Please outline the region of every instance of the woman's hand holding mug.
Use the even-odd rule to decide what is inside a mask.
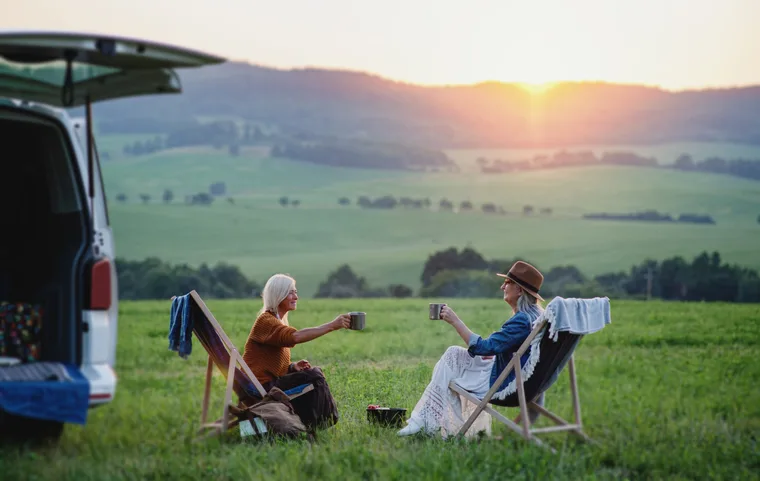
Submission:
[[[349,314],[341,314],[333,320],[330,324],[332,330],[349,329],[351,325],[351,320]]]
[[[441,309],[441,319],[452,325],[460,321],[460,319],[457,315],[448,305],[444,305]]]

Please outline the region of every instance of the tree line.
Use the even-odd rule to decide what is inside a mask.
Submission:
[[[420,287],[416,295],[412,287],[399,283],[373,287],[347,264],[340,265],[320,283],[314,298],[403,298],[408,297],[491,298],[498,293],[498,272],[506,272],[516,260],[528,261],[542,271],[545,280],[540,292],[547,301],[554,296],[585,298],[599,296],[621,299],[647,299],[652,298],[676,301],[715,301],[745,303],[760,302],[760,274],[755,270],[723,262],[718,252],[703,252],[690,260],[677,256],[660,261],[647,259],[627,270],[606,273],[590,277],[573,265],[545,267],[528,259],[487,259],[472,248],[457,249],[452,247],[431,254],[424,264],[420,277]],[[260,296],[262,284],[246,277],[237,267],[223,262],[213,266],[203,264],[196,268],[183,264],[172,265],[154,257],[139,261],[116,260],[121,299],[163,299],[195,289],[212,298],[247,298]]]
[[[432,209],[433,203],[430,198],[412,198],[405,196],[397,198],[391,195],[384,195],[373,199],[368,196],[358,196],[356,201],[356,205],[362,208],[369,209],[392,209],[400,207],[406,209]],[[438,211],[450,211],[469,212],[474,211],[477,207],[473,202],[466,200],[457,203],[447,198],[441,198],[437,204]],[[485,202],[478,207],[484,213],[491,214],[508,214],[504,207],[491,202]],[[541,207],[540,210],[531,205],[524,205],[521,210],[522,214],[526,215],[530,215],[537,211],[544,215],[549,215],[554,211],[549,207]],[[338,204],[342,206],[350,206],[351,200],[347,197],[342,197],[338,199]]]
[[[181,295],[195,289],[205,297],[214,298],[248,298],[260,296],[264,284],[247,278],[238,267],[223,262],[210,266],[204,263],[196,268],[185,263],[170,264],[152,256],[141,261],[117,259],[116,264],[120,298],[127,300],[167,299],[175,295]],[[400,284],[391,284],[387,286],[370,286],[364,278],[354,273],[348,265],[342,265],[328,275],[325,281],[320,284],[315,296],[319,298],[383,297],[409,297],[413,295],[413,288]]]
[[[517,160],[489,159],[485,157],[479,157],[476,161],[482,173],[486,174],[533,170],[598,165],[617,165],[647,167],[656,167],[687,171],[704,172],[718,174],[724,174],[754,180],[760,180],[760,159],[730,159],[714,156],[697,161],[689,154],[681,154],[673,164],[660,165],[656,158],[642,156],[633,152],[623,151],[607,152],[598,157],[591,151],[570,152],[562,150],[551,155],[543,154],[537,155],[529,159]]]
[[[712,216],[699,214],[688,214],[690,213],[681,214],[676,218],[668,214],[662,214],[655,210],[648,210],[648,211],[632,213],[591,213],[582,215],[584,219],[597,220],[635,221],[653,222],[680,223],[711,224],[716,224]]]
[[[583,297],[606,296],[613,298],[630,299],[658,298],[667,300],[694,301],[760,302],[760,277],[756,270],[722,262],[719,252],[703,252],[689,261],[678,255],[661,261],[647,259],[625,271],[611,272],[589,277],[576,267],[571,265],[546,268],[527,259],[520,259],[535,265],[544,275],[544,284],[541,290],[542,296]],[[420,278],[422,285],[420,295],[424,297],[491,297],[494,291],[494,273],[505,272],[518,259],[488,260],[472,249],[466,248],[460,252],[454,247],[431,254],[425,264]]]
[[[214,201],[215,197],[225,196],[227,192],[226,182],[215,182],[209,185],[208,192],[202,192],[186,195],[184,199],[185,204],[192,205],[211,205]],[[165,204],[171,204],[175,198],[174,190],[170,189],[164,189],[160,200]],[[148,204],[152,200],[152,196],[146,193],[142,193],[138,195],[143,204]],[[126,203],[130,198],[123,192],[116,195],[116,200],[121,203]],[[228,196],[227,201],[234,204],[234,199]]]
[[[147,155],[164,150],[178,147],[201,146],[212,146],[218,149],[226,147],[231,155],[237,155],[241,145],[254,145],[267,140],[271,137],[264,133],[260,127],[247,122],[239,126],[236,122],[229,120],[202,122],[193,119],[181,122],[166,124],[162,124],[157,131],[163,132],[163,135],[158,135],[151,139],[139,140],[125,144],[122,149],[123,155],[134,156]],[[101,133],[106,134],[120,131],[118,123],[104,121],[101,125]]]
[[[272,150],[272,157],[286,158],[324,165],[343,167],[356,167],[382,169],[401,169],[406,170],[435,169],[444,168],[448,170],[455,170],[459,167],[441,151],[409,146],[375,142],[331,139],[324,139],[308,142],[288,141],[275,144]]]
[[[140,261],[116,259],[116,265],[120,298],[131,300],[154,299],[168,299],[175,295],[182,295],[194,289],[211,298],[246,298],[260,295],[262,286],[244,275],[237,266],[221,262],[211,267],[204,263],[196,268],[184,263],[173,265],[152,256]]]

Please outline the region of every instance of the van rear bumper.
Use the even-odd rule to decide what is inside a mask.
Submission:
[[[90,386],[89,401],[90,408],[99,406],[111,402],[115,395],[117,379],[116,375],[112,368],[106,364],[96,364],[92,365],[84,365],[79,370],[88,381]]]

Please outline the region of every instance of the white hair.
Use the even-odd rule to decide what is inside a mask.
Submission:
[[[278,307],[283,300],[287,297],[290,291],[295,289],[296,281],[291,277],[284,274],[275,274],[269,278],[264,287],[261,296],[263,301],[263,305],[258,314],[265,312],[270,312],[280,320]],[[289,325],[286,313],[281,320],[284,324]]]
[[[537,298],[523,289],[517,301],[517,312],[524,312],[530,316],[532,321],[539,317],[544,311],[544,309],[539,302]]]

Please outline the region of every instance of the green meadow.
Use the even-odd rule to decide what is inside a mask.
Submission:
[[[90,412],[87,426],[68,425],[58,445],[38,447],[4,447],[0,452],[2,480],[105,480],[378,479],[574,479],[758,479],[760,452],[756,438],[760,428],[760,365],[756,362],[760,341],[760,307],[753,305],[612,301],[612,324],[583,340],[575,354],[583,423],[594,444],[579,443],[565,433],[544,434],[541,438],[558,450],[556,454],[528,444],[498,423],[493,423],[493,439],[457,439],[397,438],[395,430],[368,424],[365,407],[372,404],[413,409],[431,375],[433,365],[448,346],[462,343],[449,325],[427,319],[427,300],[316,300],[302,300],[289,321],[299,329],[329,321],[342,312],[360,308],[368,313],[365,331],[338,331],[292,349],[292,359],[307,359],[323,368],[341,414],[339,424],[319,434],[316,444],[301,441],[243,442],[237,430],[229,430],[223,438],[192,443],[199,423],[206,361],[205,351],[194,337],[192,354],[186,361],[167,349],[169,301],[123,302],[120,306],[116,400]],[[242,349],[259,305],[256,301],[206,301],[237,347]],[[470,299],[450,304],[474,331],[487,335],[509,316],[502,301]],[[546,407],[568,420],[573,415],[566,370],[547,394]],[[213,380],[212,416],[222,412],[223,376],[217,371]],[[511,419],[518,412],[514,408],[502,410]],[[539,417],[538,426],[550,425]]]
[[[110,213],[120,258],[141,259],[152,255],[171,262],[203,263],[230,262],[240,267],[246,275],[261,282],[277,271],[296,275],[301,293],[310,297],[328,273],[345,262],[376,287],[401,282],[417,290],[423,263],[432,252],[449,247],[472,247],[488,258],[525,258],[545,269],[559,265],[575,265],[588,275],[625,270],[647,258],[660,259],[680,255],[689,259],[705,250],[720,252],[725,261],[760,269],[760,223],[760,183],[728,176],[647,168],[604,166],[485,175],[464,168],[462,173],[430,173],[338,168],[269,157],[267,148],[245,148],[237,158],[214,148],[177,149],[137,158],[125,158],[104,163],[104,177],[110,201]],[[582,214],[596,212],[630,213],[652,209],[675,216],[685,213],[713,215],[717,225],[667,224],[583,220]],[[396,208],[392,210],[362,209],[354,204],[362,194],[374,198],[386,195],[432,200],[431,210]],[[212,182],[226,182],[227,196],[217,198],[212,206],[185,206],[184,196],[207,191]],[[444,197],[458,206],[463,201],[473,202],[473,211],[442,212],[436,206]],[[483,151],[458,151],[460,165],[471,165]],[[504,207],[505,215],[485,214],[479,209],[485,202]],[[278,201],[283,196],[301,201],[298,207],[281,207]],[[160,202],[164,189],[172,189],[175,199],[169,206]],[[534,215],[522,215],[523,205],[534,206]],[[351,199],[349,207],[337,204],[341,196]],[[129,197],[125,204],[114,200],[121,192]],[[152,196],[148,204],[140,203],[140,193]],[[550,215],[539,213],[546,208],[553,210]]]

